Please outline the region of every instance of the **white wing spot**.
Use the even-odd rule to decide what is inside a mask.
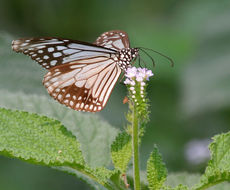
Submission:
[[[84,106],[84,102],[82,102],[80,108],[82,109]]]
[[[76,108],[79,108],[80,104],[81,103],[77,103],[76,106]]]
[[[38,53],[43,53],[43,50],[38,50]]]
[[[82,96],[80,96],[79,95],[78,100],[81,100],[82,98]]]
[[[64,46],[57,46],[57,50],[61,50],[66,49],[68,48]]]
[[[70,96],[69,92],[66,96],[66,98],[70,97]]]
[[[53,66],[56,65],[57,61],[55,60],[53,60],[49,63]]]
[[[48,52],[53,52],[54,50],[53,46],[52,48],[51,46],[49,49],[48,47]]]
[[[91,111],[93,108],[93,104],[91,104],[89,108]]]
[[[49,56],[46,55],[42,58],[46,59],[49,59]]]
[[[57,53],[53,53],[53,56],[56,57],[60,57],[62,54],[58,52]]]
[[[73,99],[76,100],[76,96],[74,95],[73,94]]]
[[[23,43],[19,46],[25,47],[24,46],[28,45],[28,43]]]
[[[58,96],[59,101],[60,99],[61,101],[62,96],[60,93]]]
[[[65,98],[64,103],[68,103],[68,101],[70,100],[66,99]]]
[[[70,106],[73,106],[74,104],[74,102],[72,101],[70,101]]]

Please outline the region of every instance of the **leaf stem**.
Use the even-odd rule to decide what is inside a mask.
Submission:
[[[139,144],[138,125],[138,118],[137,111],[135,103],[133,107],[132,130],[132,136],[133,154],[133,163],[134,181],[134,189],[136,190],[140,190],[140,181],[139,164]]]

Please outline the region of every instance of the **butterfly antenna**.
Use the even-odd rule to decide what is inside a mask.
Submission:
[[[144,64],[145,68],[147,68],[147,64],[146,63],[141,57],[140,59]]]
[[[172,68],[174,65],[174,61],[169,57],[155,50],[148,48],[143,47],[139,47],[139,49],[146,53],[148,53],[142,49],[149,50],[160,55],[164,57],[170,61]],[[151,56],[150,55],[150,57],[151,57]]]
[[[138,57],[138,65],[142,68],[140,57],[140,54]]]
[[[155,66],[155,62],[153,58],[144,50],[141,48],[143,47],[139,48],[142,52],[143,52],[151,59],[153,66],[154,68]],[[144,62],[143,59],[142,61]]]

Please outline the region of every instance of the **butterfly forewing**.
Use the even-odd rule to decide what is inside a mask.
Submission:
[[[59,38],[26,38],[13,41],[12,46],[13,50],[28,55],[49,71],[44,77],[43,83],[51,96],[62,104],[76,110],[94,112],[100,111],[104,108],[113,89],[120,75],[121,70],[117,63],[119,61],[118,52],[119,51],[124,48],[129,48],[129,42],[127,34],[125,32],[116,30],[116,31],[105,32],[98,38],[94,44],[91,44],[83,42]]]
[[[12,47],[14,51],[23,53],[29,56],[38,63],[42,66],[47,69],[63,64],[73,61],[98,56],[105,56],[109,57],[112,54],[116,53],[116,51],[108,49],[91,44],[84,42],[77,41],[68,39],[56,38],[46,38],[24,38],[12,41]]]

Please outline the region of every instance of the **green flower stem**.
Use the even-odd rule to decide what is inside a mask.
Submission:
[[[134,189],[136,190],[140,190],[140,181],[139,164],[139,144],[138,139],[139,141],[138,128],[138,118],[136,106],[134,103],[133,111],[132,132],[132,136],[133,154],[133,163],[134,181]]]

